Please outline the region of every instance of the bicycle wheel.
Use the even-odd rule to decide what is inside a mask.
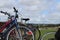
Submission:
[[[45,34],[44,34],[41,39],[42,40],[54,40],[55,36],[55,33],[57,32],[49,32]]]
[[[41,36],[41,33],[39,29],[35,29],[34,36],[35,36],[35,40],[40,40]]]
[[[20,33],[22,35],[19,37],[18,32],[17,32],[15,27],[10,30],[7,35],[6,40],[30,40],[34,40],[34,34],[33,33],[29,28],[25,27],[21,26],[23,27],[19,27]],[[21,39],[20,38],[21,37]]]
[[[31,29],[34,34],[35,40],[40,40],[41,36],[41,33],[38,26],[36,27],[31,24],[28,26],[30,29],[30,31]]]

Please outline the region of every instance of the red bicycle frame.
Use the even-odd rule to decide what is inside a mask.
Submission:
[[[10,25],[11,20],[11,19],[7,21],[0,29],[0,34],[7,26],[8,28],[9,23]]]

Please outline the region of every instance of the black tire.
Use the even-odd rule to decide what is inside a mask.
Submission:
[[[36,40],[40,40],[41,36],[41,34],[40,30],[36,28],[34,33],[35,39]]]
[[[28,26],[30,30],[34,33],[35,40],[40,40],[41,38],[41,33],[38,26],[36,27],[32,25],[30,25]]]

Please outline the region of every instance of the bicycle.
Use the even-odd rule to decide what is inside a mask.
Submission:
[[[39,29],[39,28],[34,29],[36,30],[34,33],[30,28],[29,28],[25,26],[19,26],[18,21],[17,23],[18,13],[17,15],[18,11],[18,10],[15,9],[15,6],[14,8],[15,16],[11,16],[9,13],[1,11],[0,12],[4,14],[10,16],[8,18],[10,19],[1,27],[0,28],[0,40],[45,40],[43,39],[48,35],[53,33],[54,35],[55,33],[56,32],[51,32],[47,33],[42,36],[41,37],[41,33]],[[39,36],[37,39],[36,39],[35,35],[38,33],[36,32],[37,30],[39,33],[38,32]],[[28,19],[21,19],[24,20],[30,20]],[[29,37],[31,38],[28,38]],[[29,39],[26,39],[27,38]]]
[[[40,40],[41,38],[41,31],[40,31],[38,26],[34,27],[36,26],[33,26],[33,24],[30,24],[28,27],[32,30],[33,34],[34,34],[35,40]],[[31,27],[29,27],[29,26],[30,26]]]
[[[38,33],[39,35],[39,36],[37,40],[55,40],[55,35],[56,31],[55,30],[53,31],[49,31],[45,33],[42,35],[40,34],[42,34],[41,31],[43,29],[39,29],[39,26],[37,26],[35,30],[36,30],[36,34],[35,32],[36,35]],[[37,31],[38,31],[38,32],[37,32]]]
[[[55,40],[55,35],[56,31],[55,30],[53,31],[46,32],[45,34],[41,35],[41,29],[39,29],[39,26],[34,27],[36,26],[30,26],[33,27],[31,29],[35,28],[35,30],[33,31],[35,38],[35,40]],[[37,34],[37,35],[36,36],[36,34]]]
[[[14,14],[12,17],[9,13],[1,11],[0,12],[6,15],[8,15],[8,19],[10,19],[1,27],[0,28],[0,40],[35,40],[33,32],[27,27],[23,26],[20,26],[17,21],[18,16],[17,12],[18,14],[18,10],[14,7],[13,8],[15,13],[15,17]],[[27,36],[31,38],[27,38],[29,39],[24,38]],[[27,19],[26,19],[24,20],[29,20]],[[26,36],[25,37],[24,37],[24,35]],[[26,31],[25,32],[25,30],[26,30]],[[28,35],[29,34],[31,35]]]

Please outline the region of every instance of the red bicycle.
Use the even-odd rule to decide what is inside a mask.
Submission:
[[[8,19],[10,19],[1,27],[0,28],[0,40],[36,40],[34,38],[34,34],[33,33],[29,28],[24,26],[20,26],[17,21],[18,16],[17,12],[18,14],[18,9],[17,11],[15,7],[13,7],[15,14],[15,16],[11,16],[9,13],[1,11],[0,12],[6,15],[8,15]],[[25,20],[30,20],[28,19],[22,19]],[[31,35],[28,35],[29,34]]]

